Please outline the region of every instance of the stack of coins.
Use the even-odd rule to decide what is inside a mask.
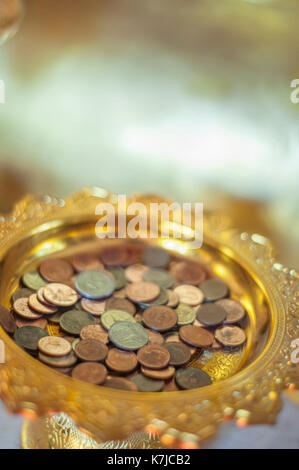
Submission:
[[[12,294],[12,313],[0,306],[0,324],[14,339],[19,346],[45,364],[74,378],[94,384],[125,390],[145,392],[171,391],[205,386],[213,383],[208,374],[199,368],[189,365],[193,355],[205,349],[238,348],[246,342],[246,335],[241,326],[246,313],[242,304],[229,298],[230,292],[226,283],[221,279],[209,277],[205,268],[198,263],[186,258],[180,258],[159,247],[125,242],[104,247],[98,252],[83,252],[68,259],[52,258],[42,261],[37,269],[25,273],[22,278],[22,286]]]

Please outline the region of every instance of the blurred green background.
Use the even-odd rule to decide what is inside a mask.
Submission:
[[[220,209],[232,216],[235,224],[241,228],[261,232],[274,240],[280,253],[280,259],[291,267],[299,267],[298,241],[299,237],[298,181],[299,177],[299,104],[293,104],[290,99],[292,79],[299,78],[298,3],[294,1],[264,0],[226,0],[222,2],[209,0],[117,0],[113,2],[106,0],[26,0],[23,19],[15,36],[4,42],[9,33],[15,33],[20,11],[20,0],[0,0],[0,31],[3,41],[0,51],[0,79],[6,83],[5,104],[0,104],[0,211],[9,211],[13,202],[26,192],[55,194],[62,197],[84,186],[102,186],[121,193],[131,193],[137,191],[159,193],[183,201],[203,201],[207,208]]]

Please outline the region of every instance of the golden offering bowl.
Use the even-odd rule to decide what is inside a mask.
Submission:
[[[190,240],[166,239],[150,240],[177,254],[193,258],[207,267],[211,273],[224,279],[230,288],[232,298],[241,301],[248,313],[246,324],[247,344],[238,351],[206,351],[192,360],[192,366],[204,368],[210,375],[214,384],[204,388],[173,392],[153,393],[127,392],[84,383],[58,373],[27,354],[1,329],[0,337],[5,347],[5,363],[0,365],[0,396],[9,410],[14,413],[21,413],[27,417],[22,431],[22,446],[29,448],[95,448],[180,446],[184,447],[197,446],[199,442],[216,434],[219,424],[228,419],[236,420],[239,426],[256,423],[274,423],[281,406],[280,393],[285,389],[293,390],[299,383],[298,364],[292,362],[294,340],[299,337],[298,324],[298,274],[275,261],[272,244],[262,236],[233,229],[224,214],[206,213],[204,219],[204,243],[200,249],[190,249]],[[25,271],[36,267],[44,257],[70,255],[80,250],[104,243],[112,243],[118,240],[99,240],[95,234],[95,224],[98,218],[94,210],[101,201],[113,203],[117,214],[116,195],[99,188],[85,190],[65,200],[48,197],[38,200],[29,196],[19,202],[10,216],[2,217],[0,222],[1,238],[0,246],[1,268],[0,302],[9,308],[11,295],[18,286],[22,275]],[[154,196],[132,196],[127,202],[144,202],[148,208],[150,202],[170,202]],[[188,234],[192,239],[192,227],[183,227]]]

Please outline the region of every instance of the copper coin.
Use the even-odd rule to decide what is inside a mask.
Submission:
[[[27,288],[20,288],[15,291],[12,296],[12,303],[17,300],[17,299],[26,297],[28,298],[31,294],[35,292],[34,290]]]
[[[170,355],[168,351],[165,347],[157,345],[151,344],[152,345],[147,345],[138,350],[137,357],[138,361],[142,366],[153,369],[160,369],[165,368],[168,364],[170,359]]]
[[[57,372],[61,373],[65,375],[70,375],[71,371],[72,371],[73,367],[61,367],[61,368],[53,366],[48,366],[52,368],[51,369],[56,371]]]
[[[139,391],[142,392],[161,392],[164,386],[164,381],[162,380],[152,379],[142,374],[135,374],[131,379],[137,386]]]
[[[169,366],[163,369],[157,370],[150,369],[143,366],[141,368],[141,373],[147,377],[154,379],[167,380],[171,379],[174,375],[175,373],[175,369],[173,366]]]
[[[156,306],[148,308],[144,311],[143,316],[143,321],[145,325],[149,328],[159,331],[163,332],[172,329],[177,323],[177,315],[175,311],[169,307],[165,306]]]
[[[14,310],[17,314],[26,319],[33,320],[40,318],[42,315],[38,313],[31,308],[28,303],[28,298],[20,298],[15,301],[13,305]]]
[[[99,341],[103,343],[103,344],[107,344],[109,342],[108,333],[101,325],[97,324],[90,324],[83,327],[80,332],[80,337],[82,340],[89,339],[94,339]]]
[[[179,333],[182,340],[194,346],[199,347],[206,347],[211,346],[214,340],[214,335],[209,331],[203,328],[196,326],[191,325],[187,325],[180,328]]]
[[[140,256],[143,250],[143,247],[136,244],[137,245],[131,244],[127,244],[126,247],[126,258],[124,262],[123,263],[124,266],[127,266],[135,264]]]
[[[169,365],[176,366],[180,366],[184,365],[188,363],[191,357],[191,353],[189,347],[180,342],[169,342],[165,344],[165,347],[168,351],[170,355]]]
[[[125,275],[128,281],[133,282],[139,282],[143,280],[143,276],[149,269],[149,267],[141,264],[134,264],[125,269]]]
[[[40,361],[47,365],[59,368],[61,367],[64,368],[73,366],[77,361],[77,357],[73,351],[70,352],[70,353],[64,356],[58,357],[50,356],[39,352],[38,357]]]
[[[133,371],[137,366],[138,362],[137,357],[135,353],[131,351],[125,351],[115,348],[110,349],[106,358],[106,364],[110,369],[120,373],[128,373]]]
[[[204,281],[199,286],[204,295],[206,303],[207,302],[211,302],[219,300],[228,296],[229,294],[229,289],[227,285],[222,281],[218,279],[208,279]]]
[[[175,291],[168,289],[167,290],[168,298],[168,302],[166,305],[169,307],[174,308],[178,306],[179,302],[179,296]]]
[[[107,375],[107,371],[104,365],[99,363],[91,362],[85,362],[76,366],[73,370],[71,374],[73,378],[93,384],[98,385],[104,383],[106,379]]]
[[[96,316],[102,315],[105,311],[106,307],[106,301],[102,300],[97,300],[85,299],[83,298],[80,303],[83,310],[84,310]]]
[[[49,259],[42,261],[39,267],[39,271],[43,278],[49,282],[60,283],[64,281],[68,280],[72,277],[73,273],[73,269],[70,263],[63,259]]]
[[[115,309],[124,311],[134,316],[136,312],[136,308],[133,303],[126,299],[121,299],[113,298],[113,297],[106,301],[106,310],[108,310]]]
[[[174,290],[178,295],[180,300],[180,303],[183,303],[191,306],[195,306],[202,303],[204,299],[204,295],[200,289],[194,286],[185,284],[186,285],[181,285],[176,287]]]
[[[189,350],[191,354],[191,357],[198,349],[195,347],[193,347],[183,342],[179,335],[179,333],[175,332],[173,333],[169,333],[165,338],[165,344],[171,343],[175,342],[180,343],[188,347]]]
[[[146,248],[143,254],[143,262],[144,264],[153,268],[167,268],[170,260],[170,257],[169,253],[165,250],[159,247],[150,247]]]
[[[0,324],[4,331],[9,334],[13,334],[15,332],[16,328],[16,323],[14,318],[10,311],[4,307],[0,305]]]
[[[163,345],[165,341],[162,335],[156,331],[149,329],[146,328],[149,338],[149,344],[154,344],[162,346]],[[135,317],[136,319],[136,316]]]
[[[172,271],[174,275],[178,282],[190,284],[195,286],[201,283],[206,277],[206,273],[204,268],[198,264],[193,262],[187,261],[183,261],[176,264]]]
[[[194,367],[188,367],[186,368],[182,368],[176,371],[176,381],[179,386],[183,389],[190,389],[197,388],[205,386],[212,384],[211,377],[210,379],[209,375],[202,370]]]
[[[197,312],[196,316],[198,321],[210,327],[218,326],[219,325],[223,323],[226,318],[227,315],[225,310],[222,306],[218,305],[215,303],[207,303],[200,306],[200,307],[197,311]]]
[[[246,336],[244,331],[240,328],[236,326],[224,326],[215,330],[215,337],[218,342],[225,346],[231,347],[235,347],[240,346],[246,342]]]
[[[160,287],[157,285],[151,282],[139,281],[141,282],[135,282],[130,284],[126,287],[126,291],[128,298],[134,302],[151,302],[159,296],[160,292]]]
[[[64,284],[60,283],[51,283],[46,286],[43,291],[43,295],[46,301],[57,306],[65,307],[74,305],[78,300],[78,295],[76,291],[70,287]]]
[[[17,327],[20,328],[24,326],[34,326],[38,327],[45,330],[48,324],[48,320],[45,318],[39,318],[35,320],[27,320],[22,318],[18,316],[17,315],[15,319]]]
[[[53,314],[57,312],[57,307],[48,303],[46,304],[39,301],[36,293],[33,293],[28,299],[28,306],[37,312],[45,315],[49,314]]]
[[[59,357],[64,356],[70,353],[71,351],[71,345],[68,341],[61,337],[53,336],[48,336],[41,338],[38,342],[38,348],[40,352],[46,355],[55,357]]]
[[[113,298],[125,299],[126,297],[126,289],[124,288],[117,290],[112,294]]]
[[[104,386],[110,388],[122,390],[133,391],[138,391],[138,388],[135,383],[130,380],[120,377],[114,377],[108,376],[106,380],[103,385]]]
[[[176,383],[175,378],[176,377],[174,377],[169,380],[165,382],[164,389],[165,392],[179,391],[180,390]]]
[[[107,354],[108,350],[107,346],[99,341],[94,339],[86,339],[78,342],[75,347],[75,352],[79,359],[91,362],[96,361],[96,362],[104,360]]]
[[[127,258],[127,254],[126,247],[121,245],[116,245],[118,246],[112,246],[104,248],[101,252],[100,256],[103,263],[108,266],[120,266],[124,264]]]
[[[70,261],[74,269],[78,272],[92,270],[100,270],[104,269],[104,266],[97,257],[96,255],[89,253],[80,253],[73,256]]]
[[[216,304],[220,306],[225,310],[227,315],[225,321],[226,324],[230,324],[239,322],[243,319],[246,313],[245,309],[241,303],[231,299],[221,299],[216,302]]]

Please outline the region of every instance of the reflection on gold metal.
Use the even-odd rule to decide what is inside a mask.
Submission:
[[[195,365],[209,371],[213,378],[213,384],[202,389],[154,394],[120,391],[76,381],[49,368],[26,354],[1,330],[0,335],[6,346],[6,364],[0,366],[0,396],[10,411],[41,419],[25,423],[21,443],[25,447],[81,447],[114,445],[140,447],[160,444],[134,433],[141,431],[156,418],[179,432],[195,434],[200,441],[214,435],[220,423],[227,418],[236,419],[241,426],[247,423],[273,423],[281,406],[280,393],[283,389],[298,385],[298,366],[290,361],[292,339],[298,338],[298,274],[277,263],[270,243],[246,232],[241,233],[230,228],[229,220],[218,213],[205,214],[204,243],[200,250],[190,250],[187,242],[174,240],[158,242],[180,254],[180,246],[186,248],[186,254],[207,266],[210,272],[224,277],[230,288],[232,297],[242,302],[248,313],[246,324],[247,343],[238,353],[211,351],[193,359]],[[95,238],[95,208],[99,201],[90,190],[84,190],[63,203],[54,198],[41,201],[29,196],[18,203],[12,214],[0,221],[0,257],[2,264],[2,276],[0,288],[0,302],[8,307],[11,294],[16,287],[23,272],[36,266],[45,254],[73,254],[84,246],[91,247],[100,242]],[[103,201],[115,200],[111,194],[103,192]],[[135,196],[133,200],[150,201],[151,197]],[[115,243],[113,239],[100,243]]]

